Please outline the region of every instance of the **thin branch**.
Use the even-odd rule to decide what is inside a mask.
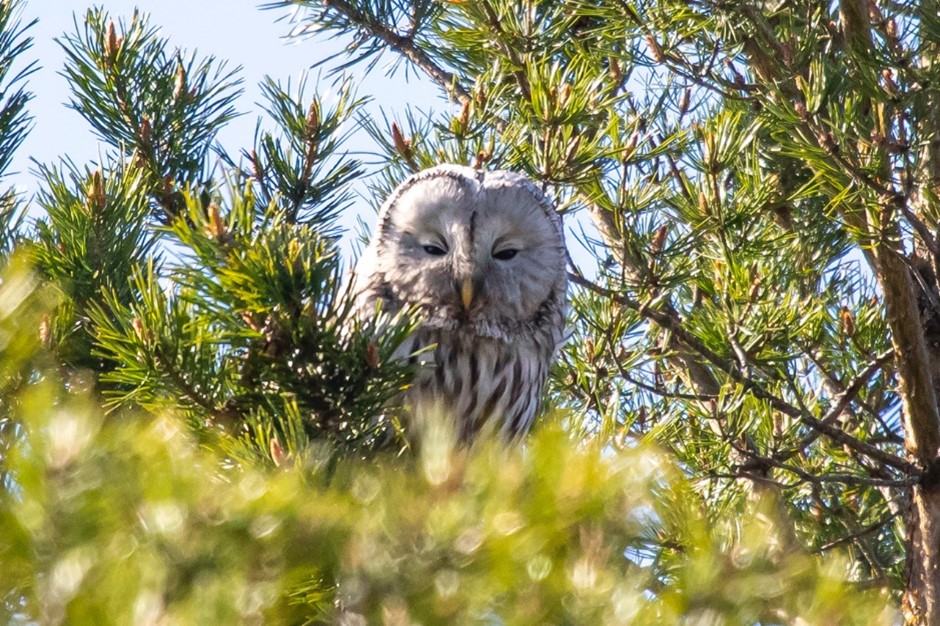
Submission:
[[[624,295],[602,287],[576,274],[569,272],[569,279],[576,284],[634,310],[642,316],[670,331],[687,346],[758,398],[767,402],[776,410],[791,417],[798,419],[811,428],[818,430],[840,444],[846,445],[862,454],[899,470],[912,477],[920,476],[920,471],[917,466],[901,458],[861,441],[842,430],[817,418],[764,389],[760,384],[747,377],[685,330],[676,319]]]
[[[822,553],[845,544],[853,542],[856,540],[871,534],[881,529],[884,525],[892,522],[896,516],[892,513],[887,513],[878,520],[853,532],[838,539],[829,542],[817,548],[816,552]]]
[[[859,407],[871,416],[878,424],[884,432],[883,441],[898,444],[903,443],[903,439],[897,435],[893,429],[885,422],[881,414],[868,402],[861,398],[856,397],[855,401]],[[824,379],[824,385],[834,391],[833,394],[841,394],[845,392],[845,386],[829,371],[818,357],[808,350],[804,349],[803,353],[818,370]]]
[[[470,94],[460,83],[457,76],[437,64],[426,52],[416,45],[412,35],[401,35],[387,25],[373,21],[359,11],[350,3],[345,0],[331,0],[327,5],[329,9],[336,11],[345,17],[349,22],[365,31],[373,37],[381,41],[406,58],[423,71],[439,85],[443,90],[462,104],[470,100]]]
[[[743,471],[758,470],[765,471],[770,468],[776,468],[796,475],[801,483],[807,483],[817,485],[828,483],[836,483],[867,486],[894,487],[910,486],[917,483],[918,477],[896,478],[867,477],[855,474],[837,473],[813,474],[801,468],[788,464],[773,456],[760,455],[746,447],[735,445],[730,439],[728,443],[738,452],[752,459],[738,468]],[[748,477],[752,476],[748,472]]]
[[[204,410],[212,419],[216,423],[225,425],[229,423],[232,417],[231,413],[218,407],[208,399],[200,394],[196,390],[174,365],[175,359],[171,360],[164,355],[162,348],[158,346],[154,355],[157,361],[166,364],[162,371],[185,397],[189,399],[194,405]]]
[[[906,202],[899,202],[898,205],[903,216],[911,226],[919,235],[928,251],[935,255],[940,254],[940,249],[935,238],[926,224],[911,211]]]
[[[527,100],[531,99],[531,87],[527,76],[524,70],[526,65],[522,58],[506,42],[506,34],[502,28],[499,17],[493,10],[488,0],[483,0],[480,5],[486,16],[488,24],[496,35],[495,42],[514,65],[513,74],[522,93],[523,98]]]
[[[885,351],[856,376],[838,397],[836,401],[822,418],[821,423],[832,424],[858,396],[860,392],[864,389],[870,378],[883,368],[894,356],[894,349]],[[794,452],[805,449],[809,445],[819,436],[820,432],[816,431],[803,438],[794,448]]]
[[[702,401],[716,400],[718,396],[709,394],[696,394],[676,392],[665,390],[643,382],[633,377],[623,368],[617,362],[618,371],[621,377],[632,385],[663,398]]]

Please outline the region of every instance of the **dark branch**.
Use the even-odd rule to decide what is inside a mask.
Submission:
[[[767,402],[776,410],[800,421],[834,440],[851,448],[862,454],[899,470],[911,477],[916,477],[921,472],[915,465],[905,460],[859,440],[837,427],[827,423],[764,389],[759,383],[745,376],[727,361],[716,354],[695,337],[687,332],[675,318],[626,296],[600,286],[575,273],[569,272],[569,279],[576,284],[610,299],[637,312],[642,316],[674,334],[681,341],[756,397]]]

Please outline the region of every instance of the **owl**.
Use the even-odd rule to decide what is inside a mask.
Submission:
[[[379,211],[376,231],[354,270],[353,286],[360,315],[374,315],[379,302],[383,311],[395,313],[407,307],[418,315],[419,326],[399,350],[414,362],[416,374],[402,401],[415,421],[432,411],[444,411],[461,441],[470,442],[484,429],[512,438],[528,432],[537,414],[549,366],[563,339],[567,302],[566,251],[561,218],[548,198],[527,178],[507,171],[479,171],[465,166],[441,165],[414,174],[395,189]]]

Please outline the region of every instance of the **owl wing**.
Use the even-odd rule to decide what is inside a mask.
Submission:
[[[344,286],[344,294],[348,293],[354,300],[354,310],[356,318],[363,319],[376,316],[376,304],[381,301],[382,311],[390,315],[395,315],[402,309],[401,304],[396,302],[391,294],[380,265],[376,247],[373,243],[366,247],[355,266],[350,273]]]

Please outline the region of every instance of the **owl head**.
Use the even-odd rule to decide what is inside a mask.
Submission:
[[[566,253],[561,219],[546,196],[526,178],[506,171],[479,171],[458,165],[441,165],[412,175],[395,190],[380,209],[377,228],[366,254],[373,275],[366,279],[390,302],[417,308],[429,323],[446,327],[471,326],[509,329],[533,319],[548,304],[563,307],[566,300]]]

